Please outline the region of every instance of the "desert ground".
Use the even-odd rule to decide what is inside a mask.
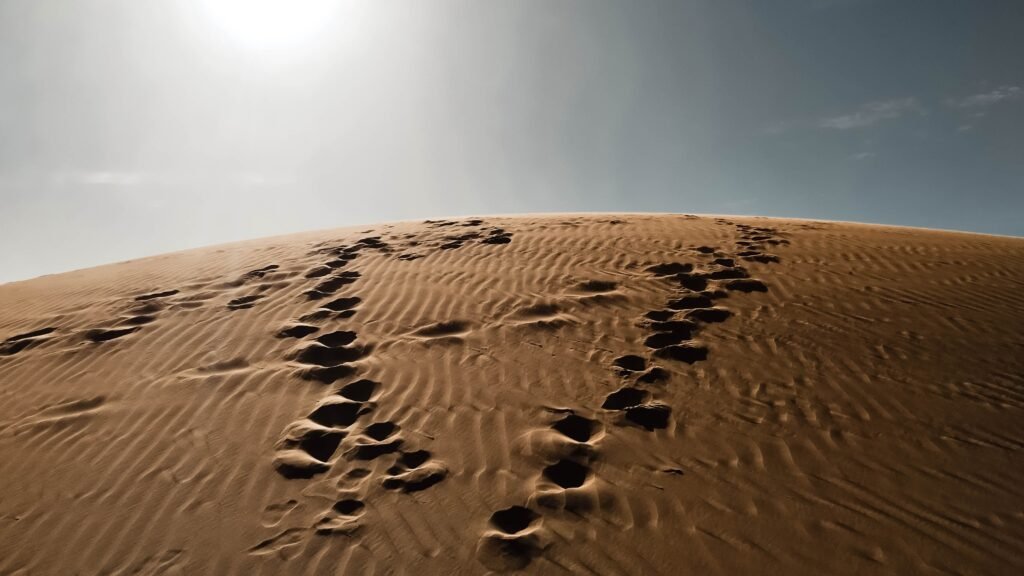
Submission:
[[[568,214],[394,223],[270,238],[165,255],[0,285],[0,574],[566,574],[1020,574],[1024,563],[1024,239],[869,225],[744,217]]]

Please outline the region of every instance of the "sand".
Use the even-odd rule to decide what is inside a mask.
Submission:
[[[390,224],[266,239],[154,257],[0,286],[0,574],[479,574],[517,570],[531,574],[1012,574],[1024,568],[1024,240],[906,228],[757,218],[648,215],[558,215]]]

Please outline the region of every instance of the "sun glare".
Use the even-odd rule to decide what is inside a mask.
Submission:
[[[212,21],[231,40],[251,49],[278,49],[302,44],[314,38],[326,27],[340,2],[332,0],[199,0],[200,5]]]

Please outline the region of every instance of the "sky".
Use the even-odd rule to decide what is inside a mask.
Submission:
[[[509,213],[623,211],[740,214],[873,222],[1024,236],[1024,2],[1017,0],[705,0],[691,1],[513,0],[352,1],[294,0],[0,0],[0,278],[3,282],[215,243],[316,229],[431,217]]]

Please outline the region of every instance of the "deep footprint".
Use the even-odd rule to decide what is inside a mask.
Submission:
[[[543,472],[543,476],[563,489],[577,488],[583,485],[590,475],[590,469],[583,465],[573,461],[563,459],[544,468]]]
[[[523,531],[530,527],[540,516],[535,512],[523,506],[514,506],[493,513],[490,519],[490,523],[497,529],[506,534],[513,535]]]
[[[601,407],[607,410],[623,410],[627,408],[641,404],[647,398],[648,394],[645,390],[629,387],[625,387],[608,395]]]
[[[589,441],[598,428],[598,423],[592,420],[571,413],[561,420],[552,425],[552,428],[567,437],[577,442],[583,443]]]

